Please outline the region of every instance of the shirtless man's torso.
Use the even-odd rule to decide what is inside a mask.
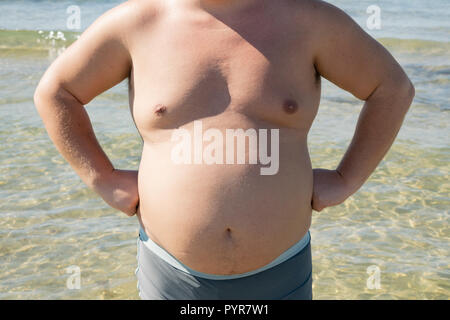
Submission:
[[[35,94],[35,102],[54,143],[87,185],[99,193],[108,204],[130,215],[136,214],[149,237],[186,265],[201,272],[224,275],[248,272],[267,264],[304,236],[310,227],[312,211],[339,204],[360,188],[387,152],[400,128],[413,96],[413,87],[402,69],[382,46],[363,31],[342,11],[324,2],[311,0],[239,0],[160,0],[144,1],[134,0],[125,3],[107,12],[85,31],[82,36],[55,61],[44,76]],[[260,164],[175,164],[170,156],[176,142],[171,139],[175,130],[185,129],[193,134],[195,121],[201,121],[204,130],[214,128],[225,135],[226,129],[279,129],[279,171],[272,175],[260,175]],[[138,172],[115,169],[99,146],[82,106],[98,95],[126,78],[130,80],[130,110],[144,144]],[[336,170],[312,169],[307,144],[308,133],[319,108],[322,76],[365,102],[352,143]]]

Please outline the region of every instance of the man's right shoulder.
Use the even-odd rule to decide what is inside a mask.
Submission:
[[[141,30],[148,30],[155,22],[161,14],[163,10],[163,5],[162,0],[129,0],[106,11],[89,26],[84,33],[89,34],[94,34],[96,41],[114,42],[122,45],[128,52],[133,44],[135,36],[138,38]]]
[[[102,18],[107,18],[118,23],[120,29],[125,29],[134,28],[152,23],[156,19],[158,18],[163,10],[163,3],[159,0],[129,0],[109,10],[103,14]]]

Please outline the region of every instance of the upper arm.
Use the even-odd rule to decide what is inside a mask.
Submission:
[[[123,28],[124,16],[129,15],[130,6],[126,3],[108,11],[99,18],[67,49],[54,61],[43,76],[36,92],[42,91],[46,93],[55,94],[59,90],[63,89],[68,92],[83,104],[87,104],[95,97],[128,77],[131,67],[131,58],[127,46],[126,36],[127,27]]]
[[[360,27],[345,13],[334,6],[321,1],[315,1],[313,13],[317,18],[314,23],[315,46],[314,55],[315,67],[320,75],[362,100],[366,100],[380,85],[384,85],[395,87],[406,83],[410,84],[409,80],[401,67],[387,50]]]

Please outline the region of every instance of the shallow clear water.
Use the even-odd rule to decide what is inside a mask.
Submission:
[[[314,214],[311,231],[313,258],[314,299],[449,299],[449,283],[449,190],[450,148],[449,144],[450,104],[450,44],[449,1],[437,0],[431,5],[419,0],[378,1],[382,14],[382,30],[368,30],[365,25],[366,9],[372,1],[331,1],[345,10],[373,36],[379,39],[401,63],[416,85],[416,98],[393,147],[365,185],[343,204]],[[52,145],[32,102],[33,91],[41,75],[62,48],[75,39],[78,33],[67,32],[65,10],[69,5],[78,4],[82,10],[82,30],[98,16],[121,1],[0,1],[0,40],[0,299],[36,298],[43,299],[138,299],[135,276],[137,221],[110,208],[95,194],[86,187]],[[321,106],[309,137],[310,152],[314,167],[335,168],[350,141],[362,104],[349,94],[325,81]],[[126,85],[121,84],[92,101],[87,108],[99,141],[117,168],[137,170],[142,144],[129,112]],[[70,276],[66,269],[74,265],[81,269],[81,289],[69,290],[65,284]],[[380,271],[381,289],[367,289],[368,266],[377,266]],[[64,41],[56,31],[64,31]]]

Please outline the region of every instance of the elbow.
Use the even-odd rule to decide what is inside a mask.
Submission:
[[[402,71],[396,78],[397,78],[395,88],[396,93],[400,98],[405,100],[405,103],[409,106],[414,98],[415,94],[415,88],[412,82],[403,70]]]
[[[61,83],[56,80],[47,78],[43,78],[36,88],[33,96],[33,100],[36,108],[39,110],[57,101],[59,102],[63,101],[69,104],[77,103],[75,104],[85,105],[80,100],[67,90],[64,87]]]
[[[57,100],[59,101],[64,100],[68,100],[69,96],[62,86],[58,82],[51,79],[42,79],[36,88],[33,97],[34,104],[38,111],[45,108],[50,105]]]
[[[406,111],[404,112],[407,113],[408,112],[410,108],[412,103],[415,96],[415,88],[413,84],[408,77],[407,77],[404,84],[403,83],[401,91],[402,90],[404,99],[403,101],[405,108]]]
[[[35,106],[38,110],[47,106],[48,106],[51,101],[60,95],[61,88],[61,84],[58,77],[51,71],[47,70],[42,77],[39,82],[34,92],[33,99]]]
[[[39,85],[35,90],[34,92],[33,99],[35,107],[38,109],[42,102],[43,98],[43,92]]]
[[[415,94],[415,87],[406,75],[402,80],[396,82],[395,85],[392,85],[392,90],[388,96],[390,101],[394,105],[396,110],[401,114],[406,115],[409,111],[413,101]]]
[[[394,102],[397,106],[407,110],[409,109],[413,100],[415,96],[415,88],[413,84],[409,78],[404,73],[402,76],[397,78],[396,80],[386,81],[383,87],[384,88],[385,98],[387,98],[391,101]]]
[[[409,92],[411,101],[414,99],[415,95],[415,87],[412,83],[411,81],[410,83],[410,87],[409,91],[410,90]]]
[[[33,99],[35,107],[39,110],[41,108],[47,104],[46,101],[48,101],[51,97],[55,95],[55,90],[52,90],[52,86],[48,83],[41,80],[41,81],[36,88],[34,92]]]
[[[407,76],[406,78],[401,85],[401,91],[409,102],[410,105],[415,96],[415,88],[413,84],[409,78]]]

